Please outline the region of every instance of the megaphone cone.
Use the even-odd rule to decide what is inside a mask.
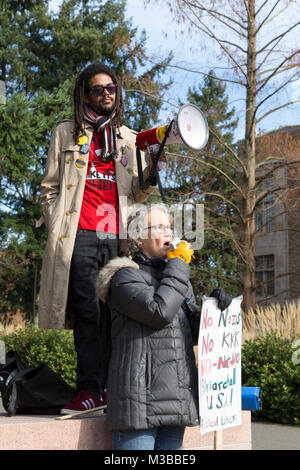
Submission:
[[[194,150],[199,150],[205,147],[207,142],[209,133],[206,119],[198,107],[192,104],[187,104],[181,107],[177,115],[174,119],[168,136],[165,142],[165,145],[177,143],[183,143],[190,148]],[[168,126],[168,124],[138,133],[136,137],[136,144],[139,149],[143,151],[155,146],[159,146],[163,142]]]

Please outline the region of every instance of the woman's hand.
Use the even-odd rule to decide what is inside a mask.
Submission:
[[[167,258],[168,260],[174,258],[179,258],[181,259],[188,264],[190,263],[194,252],[195,251],[190,248],[191,244],[185,241],[181,241],[179,245],[174,250],[170,250],[168,253]]]
[[[230,305],[232,300],[232,296],[231,295],[226,293],[222,288],[215,288],[210,295],[210,297],[213,297],[217,299],[218,305],[218,309],[220,309],[222,311],[226,310],[229,306]]]

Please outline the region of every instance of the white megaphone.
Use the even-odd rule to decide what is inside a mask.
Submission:
[[[206,119],[198,107],[192,104],[187,104],[181,107],[177,115],[173,118],[171,127],[168,135],[165,141],[165,145],[177,143],[183,143],[190,148],[194,150],[199,150],[205,147],[209,134],[207,121]],[[154,147],[155,150],[161,145],[165,137],[168,125],[164,125],[138,133],[136,137],[136,145],[140,150],[144,151]]]
[[[136,138],[137,156],[137,162],[139,177],[140,187],[145,189],[150,185],[153,180],[155,174],[162,194],[161,186],[159,176],[156,171],[161,153],[165,145],[177,143],[183,143],[192,150],[199,150],[204,148],[208,140],[209,133],[207,121],[203,114],[198,107],[192,104],[186,104],[180,108],[179,112],[171,121],[168,125],[161,126],[148,130],[143,131],[137,134]],[[143,182],[143,178],[140,151],[148,151],[151,155],[153,164],[149,173],[148,183]],[[155,157],[152,155],[156,153]]]

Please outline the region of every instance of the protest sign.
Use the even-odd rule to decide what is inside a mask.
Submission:
[[[199,402],[200,406],[200,431],[202,435],[208,432],[221,430],[228,427],[236,426],[241,424],[241,327],[242,322],[241,309],[242,296],[235,298],[227,309],[222,312],[217,308],[217,302],[215,298],[203,297],[200,328],[199,332],[198,349]]]

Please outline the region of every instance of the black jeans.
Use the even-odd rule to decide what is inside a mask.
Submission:
[[[106,306],[102,304],[96,293],[96,280],[100,269],[111,259],[119,255],[119,239],[99,239],[95,231],[85,230],[78,230],[75,242],[70,271],[68,301],[75,315],[74,334],[74,342],[77,355],[77,389],[92,393],[99,397],[102,389],[105,385],[108,364],[110,339],[109,335],[110,315]]]

